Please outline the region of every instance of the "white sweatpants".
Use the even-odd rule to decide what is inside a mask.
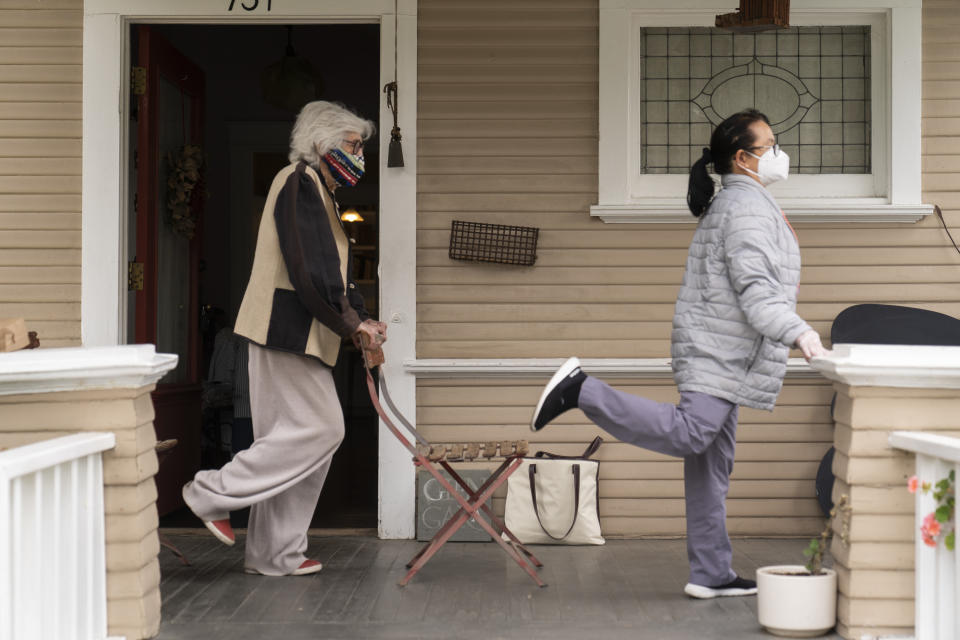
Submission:
[[[183,495],[189,507],[203,520],[226,519],[230,512],[251,506],[245,552],[245,566],[267,575],[287,575],[306,559],[307,533],[333,455],[344,438],[344,421],[331,370],[317,360],[250,344],[249,351],[250,396],[254,441],[250,448],[240,452],[220,470],[201,470],[184,488]]]

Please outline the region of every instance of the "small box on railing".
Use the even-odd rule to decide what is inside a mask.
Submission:
[[[7,318],[5,319],[0,319],[0,352],[10,352],[26,348],[30,345],[30,341],[26,327],[24,318]]]

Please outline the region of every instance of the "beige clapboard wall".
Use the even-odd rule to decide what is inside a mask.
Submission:
[[[589,218],[588,208],[597,198],[598,54],[598,9],[595,0],[421,0],[419,6],[418,345],[418,358],[624,357],[667,357],[669,350],[670,319],[693,226],[608,225]],[[960,316],[960,258],[933,217],[913,225],[797,225],[805,262],[799,312],[826,337],[834,315],[850,304],[872,302],[913,305]],[[823,525],[813,493],[817,465],[832,441],[831,387],[815,379],[788,380],[774,413],[743,409],[728,510],[730,532],[737,534],[807,534]],[[940,204],[956,237],[960,234],[960,11],[954,0],[925,2],[924,200]],[[679,534],[683,532],[682,462],[622,444],[610,443],[602,447],[601,515],[606,533],[621,535]],[[421,380],[418,384],[418,421],[435,440],[480,440],[528,437],[526,422],[544,380]],[[448,260],[449,226],[453,219],[540,227],[537,265],[531,268],[463,263]],[[537,435],[534,446],[562,453],[577,453],[598,431],[577,411]],[[618,387],[666,402],[678,397],[669,377],[657,380],[607,380]]]
[[[82,0],[0,0],[0,317],[25,317],[29,329],[38,332],[43,347],[80,344],[81,226],[81,162]]]

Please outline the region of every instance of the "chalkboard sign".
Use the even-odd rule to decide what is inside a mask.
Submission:
[[[460,508],[459,504],[437,480],[430,472],[420,469],[417,475],[417,540],[430,540],[436,533]],[[452,541],[491,541],[490,535],[471,518],[449,539]],[[491,475],[490,470],[478,469],[457,471],[472,490],[479,488]],[[460,486],[444,471],[440,471],[450,484],[459,490]]]

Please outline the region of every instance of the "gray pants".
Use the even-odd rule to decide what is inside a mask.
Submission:
[[[245,552],[245,566],[268,575],[287,575],[306,559],[307,533],[332,457],[344,438],[344,420],[330,369],[318,361],[293,354],[267,349],[251,344],[249,350],[250,394],[254,441],[250,448],[240,452],[221,469],[200,471],[184,488],[183,495],[192,512],[204,520],[226,519],[230,512],[251,506]]]
[[[656,452],[684,458],[684,475],[687,529],[687,545],[691,583],[706,586],[719,586],[737,577],[731,567],[732,549],[726,527],[726,498],[734,462],[738,406],[723,399],[699,392],[682,392],[679,404],[659,403],[614,389],[602,381],[589,377],[584,381],[579,398],[579,406],[589,419],[618,439]]]

